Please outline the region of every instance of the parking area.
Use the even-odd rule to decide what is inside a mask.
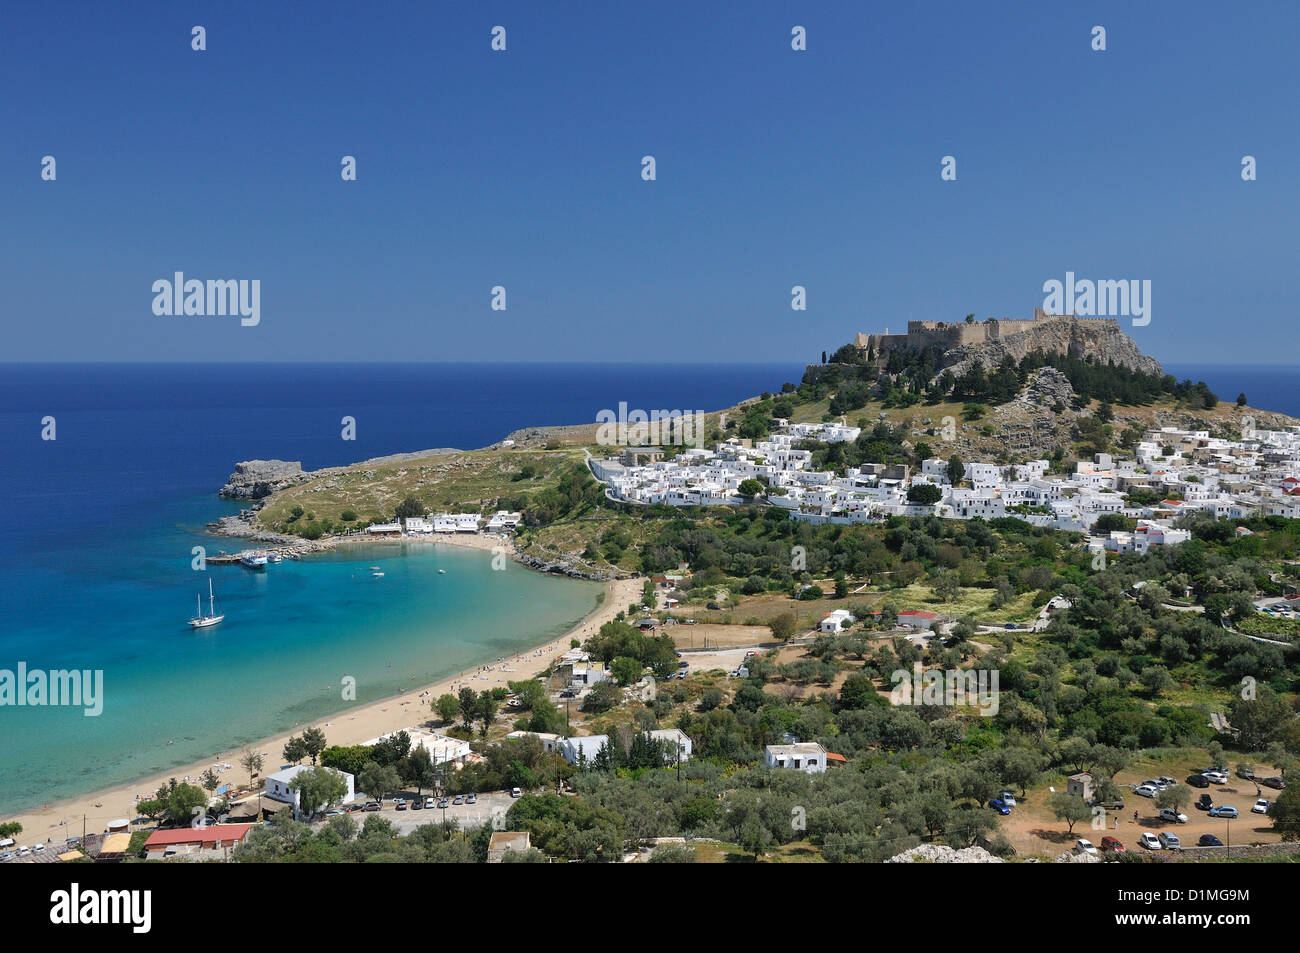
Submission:
[[[376,813],[393,823],[399,833],[405,835],[423,825],[455,822],[463,829],[492,823],[495,818],[503,818],[514,801],[509,792],[478,793],[474,804],[454,804],[454,797],[447,798],[447,809],[433,808],[414,809],[410,806],[416,799],[416,794],[408,792],[395,799],[385,798],[379,812],[366,812],[356,809],[351,813],[358,823],[363,823],[366,817]],[[397,800],[405,800],[407,808],[398,811]]]

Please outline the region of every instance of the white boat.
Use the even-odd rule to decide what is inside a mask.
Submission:
[[[267,556],[265,553],[249,551],[241,554],[240,560],[241,564],[247,568],[255,570],[263,570],[267,563]]]
[[[382,577],[386,574],[381,571],[372,572],[372,576],[377,578]]]
[[[210,602],[209,615],[203,615],[201,609],[201,596],[196,595],[196,617],[189,620],[189,624],[195,629],[216,625],[224,619],[224,613],[219,615],[215,613],[213,592],[211,578],[209,578]]]
[[[440,569],[438,570],[439,574],[446,574],[446,570],[444,569]]]

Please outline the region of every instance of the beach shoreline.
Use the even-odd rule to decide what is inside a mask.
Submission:
[[[0,814],[0,821],[22,823],[23,831],[14,837],[18,844],[61,843],[69,836],[81,836],[84,822],[85,833],[102,833],[110,821],[120,819],[134,820],[137,800],[147,799],[171,778],[196,780],[205,771],[228,763],[231,767],[218,773],[221,783],[241,788],[250,780],[238,760],[245,749],[266,755],[259,782],[283,764],[282,749],[290,737],[312,727],[323,729],[329,745],[354,745],[398,730],[422,726],[436,719],[430,705],[439,696],[468,686],[478,691],[533,677],[569,648],[572,639],[584,640],[643,595],[640,577],[606,581],[604,599],[564,634],[510,656],[483,663],[437,681],[290,727],[273,735],[124,784],[103,788],[35,808]],[[489,551],[503,543],[500,539],[478,536],[471,538],[427,540]]]

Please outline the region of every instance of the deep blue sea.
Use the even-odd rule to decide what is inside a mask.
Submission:
[[[1165,366],[1165,371],[1181,380],[1204,381],[1222,401],[1232,403],[1241,392],[1246,395],[1249,406],[1261,410],[1273,411],[1300,417],[1300,366],[1270,365],[1245,365],[1173,364]]]
[[[101,668],[105,681],[103,714],[86,718],[79,709],[0,707],[0,814],[166,770],[341,710],[340,678],[356,677],[359,705],[537,643],[564,630],[594,607],[599,586],[526,571],[491,572],[488,554],[430,547],[357,549],[273,566],[258,575],[234,566],[191,571],[191,547],[237,550],[238,542],[205,536],[205,523],[238,508],[215,495],[237,461],[259,458],[299,459],[308,470],[393,453],[440,447],[477,448],[524,426],[591,422],[605,408],[715,410],[800,377],[802,365],[0,365],[0,669]],[[227,620],[196,635],[186,624],[210,575]],[[356,441],[341,440],[343,416],[356,419]],[[41,440],[42,418],[54,417],[57,440]],[[385,577],[371,576],[372,564],[383,565]]]

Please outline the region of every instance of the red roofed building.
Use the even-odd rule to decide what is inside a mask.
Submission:
[[[145,843],[147,859],[162,859],[171,856],[195,853],[206,850],[228,850],[245,839],[253,825],[246,824],[221,824],[195,828],[187,827],[153,832]]]
[[[846,757],[840,754],[832,752],[827,752],[826,757],[827,767],[846,765],[849,761]]]

